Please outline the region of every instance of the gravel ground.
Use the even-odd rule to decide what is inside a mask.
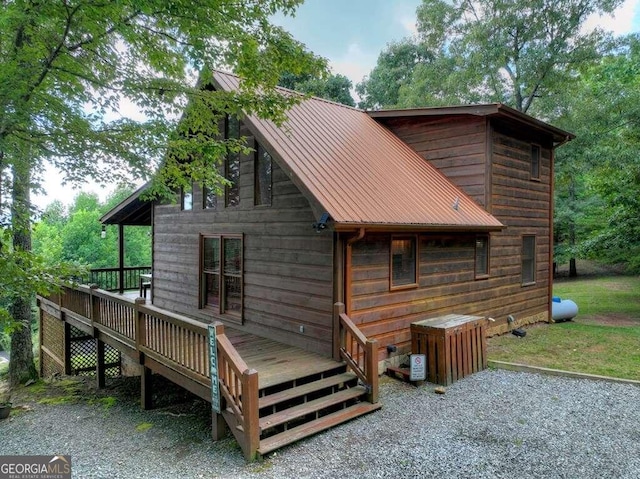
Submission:
[[[235,442],[230,438],[214,443],[209,439],[208,404],[189,399],[176,406],[165,405],[151,411],[140,411],[135,398],[135,389],[124,395],[116,388],[99,394],[116,396],[115,405],[109,406],[110,400],[84,397],[75,403],[58,405],[32,404],[30,410],[14,412],[9,420],[0,421],[0,454],[68,454],[72,456],[74,478],[255,478],[335,478],[411,477],[422,478],[640,478],[640,386],[571,379],[489,369],[449,386],[445,395],[434,394],[432,384],[418,388],[390,379],[381,380],[382,410],[283,449],[257,462],[246,464]]]

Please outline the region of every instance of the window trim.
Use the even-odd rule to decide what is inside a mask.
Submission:
[[[254,201],[254,206],[261,207],[271,207],[273,200],[273,156],[257,141],[255,142],[254,167],[254,183],[253,187]],[[257,189],[259,182],[259,173],[258,168],[260,155],[261,151],[269,155],[271,160],[269,180],[269,198],[268,203],[258,203],[259,196]]]
[[[530,179],[533,181],[541,181],[542,156],[542,149],[540,145],[536,143],[531,143],[530,162]],[[537,175],[534,175],[534,166],[537,162]],[[537,150],[537,159],[535,153]]]
[[[490,277],[490,235],[486,234],[487,235],[477,235],[474,242],[474,275],[476,280],[486,279]],[[486,247],[485,272],[478,272],[478,251],[477,242],[482,239],[485,241]]]
[[[521,251],[521,285],[525,286],[536,285],[537,257],[537,240],[536,235],[532,234],[526,234],[522,236]],[[525,259],[525,239],[533,239],[533,247],[532,254],[530,260],[532,263],[532,281],[525,281],[524,273],[525,271],[524,265]]]
[[[200,233],[200,239],[199,272],[199,308],[207,311],[211,311],[218,315],[222,316],[229,321],[241,324],[244,322],[244,234],[204,234]],[[240,278],[240,310],[239,314],[230,313],[224,310],[225,298],[226,294],[224,284],[225,275],[224,268],[224,239],[235,239],[240,240],[240,274],[231,276]],[[204,249],[205,239],[218,239],[220,270],[218,277],[218,307],[206,303],[206,287],[205,274],[209,274],[204,271]]]
[[[389,244],[389,291],[395,291],[416,288],[419,286],[419,239],[417,234],[412,235],[392,235]],[[407,239],[413,240],[414,244],[415,263],[414,268],[415,280],[414,282],[400,285],[393,285],[393,244],[394,240],[405,240]]]

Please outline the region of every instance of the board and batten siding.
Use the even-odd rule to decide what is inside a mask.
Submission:
[[[202,208],[202,189],[194,185],[193,210],[182,212],[179,204],[156,205],[154,211],[154,230],[153,301],[156,306],[174,311],[205,321],[225,318],[199,306],[200,270],[200,237],[204,234],[243,234],[243,324],[227,323],[232,327],[329,356],[331,351],[333,284],[333,239],[330,231],[318,235],[311,226],[316,220],[308,201],[274,160],[272,168],[272,206],[254,206],[254,154],[241,155],[240,178],[240,204],[234,207],[224,208],[224,195],[218,195],[218,206],[216,211]],[[241,134],[246,137],[248,146],[255,144],[252,135],[244,126]]]

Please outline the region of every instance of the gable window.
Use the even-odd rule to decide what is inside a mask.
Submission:
[[[536,267],[536,237],[532,235],[525,235],[522,240],[522,251],[521,255],[522,261],[522,285],[534,284],[536,279],[535,277]]]
[[[541,158],[541,150],[539,145],[532,144],[531,147],[531,172],[530,170],[531,179],[536,180],[540,180]]]
[[[411,287],[417,285],[418,272],[417,251],[417,238],[413,236],[405,237],[392,237],[391,244],[390,273],[391,279],[391,289]]]
[[[477,236],[475,243],[475,278],[484,278],[488,277],[489,273],[489,236]]]
[[[272,156],[259,144],[257,144],[254,166],[254,204],[257,206],[270,206],[272,199]]]
[[[181,209],[185,211],[192,210],[193,206],[193,187],[192,186],[181,189]]]
[[[201,285],[201,307],[212,309],[217,313],[226,315],[238,321],[242,320],[242,282],[243,260],[242,256],[243,246],[242,236],[226,235],[202,236],[201,247],[202,268]]]
[[[203,186],[202,190],[203,192],[203,206],[202,204],[203,209],[208,209],[217,210],[217,195],[216,191],[207,187]]]
[[[236,152],[229,152],[225,159],[224,166],[224,170],[225,177],[231,184],[225,188],[225,206],[227,207],[240,205],[240,187],[239,183],[240,177],[240,154]],[[225,123],[225,139],[236,140],[240,139],[240,121],[235,117],[227,115]]]

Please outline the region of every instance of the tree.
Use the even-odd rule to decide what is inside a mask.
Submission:
[[[556,220],[556,229],[569,233],[560,238],[560,247],[567,246],[579,257],[596,257],[609,263],[624,263],[630,272],[640,272],[640,164],[637,153],[640,148],[640,35],[632,35],[619,41],[618,48],[595,64],[582,69],[579,76],[570,84],[561,109],[567,112],[559,118],[559,123],[576,131],[579,138],[558,153],[556,190],[558,197],[556,212],[571,210],[575,212],[568,218],[560,213]]]
[[[355,102],[350,92],[352,85],[351,81],[343,75],[337,74],[338,75],[330,74],[327,76],[315,76],[308,74],[294,74],[286,72],[280,79],[279,85],[286,88],[340,103],[349,106],[355,106]]]
[[[380,53],[376,65],[369,75],[355,87],[361,99],[358,106],[363,109],[378,109],[398,106],[400,102],[400,89],[411,81],[416,67],[421,64],[426,64],[432,60],[431,55],[427,52],[422,43],[417,43],[410,39],[406,39],[399,42],[392,43]]]
[[[242,2],[222,0],[168,2],[157,0],[126,0],[118,2],[95,2],[84,0],[34,2],[29,0],[3,1],[0,13],[0,55],[3,63],[0,75],[0,185],[12,195],[8,205],[3,202],[0,217],[6,219],[10,208],[11,245],[2,245],[13,254],[7,261],[27,272],[32,263],[30,222],[32,212],[30,195],[46,162],[62,171],[67,181],[80,182],[89,175],[102,183],[147,176],[161,165],[152,190],[158,195],[196,180],[210,185],[219,180],[214,167],[229,149],[241,149],[241,144],[217,140],[217,121],[223,114],[245,112],[282,122],[286,108],[300,99],[280,95],[274,88],[283,71],[315,74],[325,68],[325,61],[309,53],[285,31],[269,23],[269,17],[279,10],[290,15],[301,0],[249,0]],[[29,331],[31,297],[41,283],[33,279],[31,293],[11,297],[10,311],[18,327],[12,337],[11,384],[23,381],[34,373]],[[239,92],[226,93],[210,89],[207,67],[233,68],[244,79]],[[145,121],[135,121],[117,113],[128,103]],[[3,283],[12,279],[6,276],[12,265],[1,271]]]
[[[418,45],[422,48],[422,56],[428,60],[409,66],[411,80],[403,83],[399,90],[397,106],[422,106],[464,103],[501,102],[528,113],[537,98],[559,95],[579,65],[601,58],[607,37],[602,31],[583,32],[582,27],[588,16],[597,13],[611,13],[622,0],[535,0],[528,2],[509,2],[501,0],[453,0],[424,0],[417,10]],[[365,98],[367,103],[384,105],[385,98],[374,96],[376,91],[371,89],[370,95]]]

